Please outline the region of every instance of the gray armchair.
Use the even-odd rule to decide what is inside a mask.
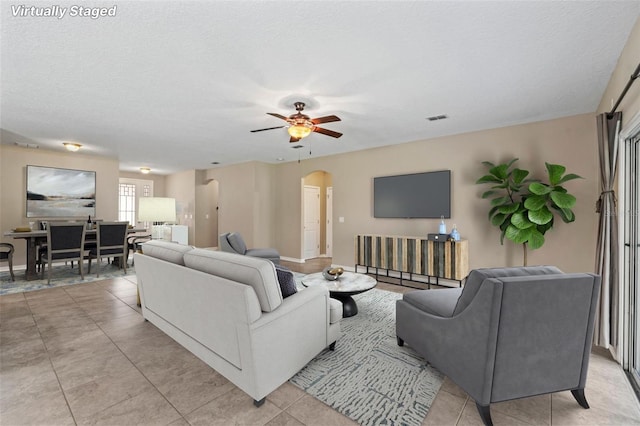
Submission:
[[[589,408],[584,394],[593,332],[594,319],[600,284],[600,277],[592,274],[564,274],[557,267],[545,267],[479,269],[471,272],[463,289],[418,290],[407,293],[396,304],[396,332],[399,345],[407,344],[467,392],[474,400],[484,424],[491,426],[490,403],[561,391],[570,390],[577,401],[584,408]]]
[[[246,245],[241,235],[236,232],[231,233],[224,233],[219,236],[219,247],[220,251],[232,253],[267,259],[278,265],[280,260],[279,252],[273,248],[261,248],[247,249]]]

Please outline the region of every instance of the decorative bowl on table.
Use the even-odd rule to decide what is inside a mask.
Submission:
[[[324,278],[330,281],[334,281],[338,279],[343,273],[344,269],[340,267],[335,268],[329,267],[327,267],[323,269],[322,274]]]

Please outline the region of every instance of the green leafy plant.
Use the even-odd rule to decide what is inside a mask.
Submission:
[[[514,167],[517,158],[508,162],[496,165],[487,161],[482,163],[489,169],[489,173],[477,179],[476,184],[491,184],[491,188],[482,194],[482,198],[490,200],[491,208],[488,214],[490,222],[501,230],[500,242],[504,245],[504,238],[523,245],[523,255],[524,265],[527,266],[527,248],[536,249],[542,247],[545,241],[544,235],[553,228],[556,215],[567,224],[575,220],[575,215],[572,209],[576,202],[576,198],[565,189],[563,183],[582,177],[572,173],[565,174],[566,168],[562,165],[546,163],[548,184],[537,179],[529,178],[530,172],[526,170]]]

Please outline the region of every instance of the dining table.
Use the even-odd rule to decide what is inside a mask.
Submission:
[[[21,232],[14,230],[4,232],[4,237],[8,237],[16,239],[24,239],[26,242],[26,262],[25,279],[28,281],[39,279],[36,267],[38,247],[47,240],[47,230],[32,230],[24,232]],[[144,232],[147,233],[147,229],[143,228],[128,228],[128,234],[132,234]],[[95,236],[97,231],[97,227],[93,227],[93,228],[85,230],[85,238],[89,236]]]

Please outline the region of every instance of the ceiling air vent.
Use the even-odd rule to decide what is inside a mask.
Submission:
[[[427,120],[432,121],[437,121],[446,119],[449,117],[446,115],[439,115],[435,116],[427,117]]]
[[[296,145],[291,147],[294,149],[304,148],[303,147],[303,145]]]
[[[38,147],[40,146],[36,144],[24,143],[15,142],[15,145],[25,148],[36,149],[40,148]]]

